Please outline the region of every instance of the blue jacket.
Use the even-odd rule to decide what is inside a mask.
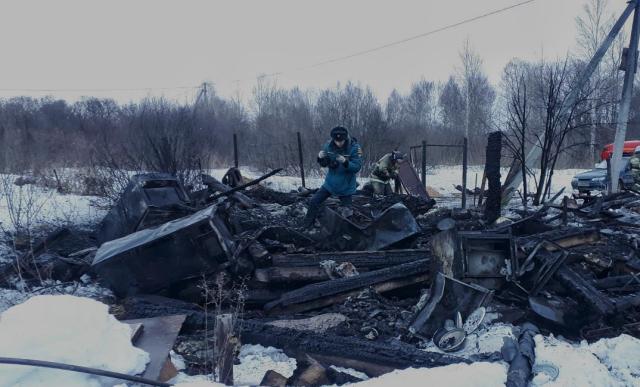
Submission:
[[[323,150],[327,153],[327,157],[317,160],[322,167],[328,167],[328,171],[323,186],[328,191],[333,195],[338,196],[345,196],[355,194],[357,184],[356,177],[362,166],[362,153],[361,148],[356,139],[349,137],[342,148],[338,148],[333,141],[329,141],[324,145]],[[341,164],[335,160],[338,155],[344,155],[347,160]]]

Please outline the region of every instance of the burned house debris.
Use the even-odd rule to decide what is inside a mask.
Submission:
[[[217,213],[217,206],[211,206],[185,217],[164,224],[156,228],[142,230],[118,239],[103,243],[98,250],[92,265],[95,272],[120,296],[133,295],[139,293],[153,293],[187,279],[214,271],[219,266],[228,262],[233,250],[231,235]]]
[[[168,221],[182,217],[194,212],[190,204],[189,196],[177,178],[167,174],[154,173],[133,176],[116,204],[102,221],[97,232],[97,239],[99,244],[125,236],[137,231],[160,225]]]
[[[640,196],[632,191],[579,202],[565,197],[559,205],[551,202],[528,211],[516,208],[491,223],[482,208],[454,209],[434,206],[434,201],[423,193],[377,197],[358,192],[349,213],[342,212],[330,198],[311,230],[297,228],[304,215],[308,192],[279,193],[233,174],[235,189],[205,174],[204,189],[188,192],[171,176],[154,174],[136,176],[97,230],[98,245],[76,236],[70,230],[60,230],[44,239],[23,260],[25,268],[50,267],[64,277],[93,273],[118,296],[112,310],[118,318],[134,324],[144,320],[149,327],[145,346],[156,324],[171,331],[147,377],[165,382],[172,371],[165,369],[166,348],[172,347],[187,360],[187,372],[198,373],[210,368],[202,340],[214,349],[223,334],[233,335],[233,342],[274,346],[299,360],[299,368],[290,379],[273,372],[264,377],[276,384],[353,383],[353,377],[333,370],[330,365],[353,368],[373,377],[403,367],[429,367],[480,360],[509,362],[508,379],[515,385],[523,385],[531,378],[535,356],[533,337],[536,332],[557,333],[573,339],[593,340],[625,333],[640,337]],[[522,328],[506,343],[500,352],[465,354],[468,343],[490,318]],[[220,316],[206,307],[203,289],[214,285],[214,291],[241,294],[241,299],[222,296],[216,310],[224,312],[242,306],[241,321],[217,332],[208,330]],[[234,355],[233,347],[219,347],[227,358],[222,365],[228,369]]]

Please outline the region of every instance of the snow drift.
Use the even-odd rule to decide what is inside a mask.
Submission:
[[[142,350],[134,347],[130,341],[131,330],[129,326],[118,321],[108,313],[108,306],[90,299],[65,295],[56,296],[44,295],[34,297],[21,304],[10,308],[0,315],[0,356],[50,361],[95,368],[133,375],[143,372],[150,356]],[[110,386],[122,383],[122,381],[73,372],[24,366],[0,365],[0,386],[26,386],[33,387],[42,386],[89,387]]]

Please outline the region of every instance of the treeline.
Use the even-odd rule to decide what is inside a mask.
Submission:
[[[283,166],[293,173],[298,170],[297,131],[302,134],[306,169],[316,168],[315,157],[333,125],[346,126],[363,146],[365,173],[380,156],[394,149],[405,151],[424,140],[433,144],[462,144],[464,136],[468,138],[470,163],[483,163],[487,133],[497,130],[505,131],[507,156],[519,160],[532,146],[541,146],[546,152],[538,167],[550,170],[560,167],[585,167],[593,164],[601,147],[613,140],[617,117],[617,105],[621,91],[622,74],[618,68],[626,36],[621,36],[564,117],[559,114],[578,76],[608,31],[603,0],[592,0],[578,26],[581,51],[557,61],[527,62],[515,59],[505,66],[501,82],[495,85],[489,82],[479,54],[466,42],[461,51],[459,65],[446,82],[435,82],[425,79],[418,80],[405,92],[394,90],[381,101],[368,86],[351,82],[320,90],[280,87],[273,80],[263,79],[256,84],[248,103],[216,95],[212,85],[206,85],[194,103],[181,103],[161,98],[146,98],[136,103],[119,104],[112,100],[88,97],[72,103],[57,99],[21,97],[0,100],[0,170],[14,172],[37,171],[53,167],[95,167],[116,170],[149,170],[171,172],[188,180],[193,171],[218,166],[231,166],[233,159],[233,133],[238,134],[240,164],[264,170]],[[461,152],[438,148],[429,148],[427,164],[459,164],[463,158]],[[640,94],[634,92],[628,138],[640,138]],[[548,172],[539,177],[542,182],[550,178]],[[547,134],[545,142],[540,142],[540,133]]]

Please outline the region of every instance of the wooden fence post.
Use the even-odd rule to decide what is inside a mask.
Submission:
[[[300,132],[297,132],[298,153],[299,157],[300,170],[302,185],[303,188],[306,188],[305,179],[304,165],[303,154],[301,136]]]
[[[238,168],[239,166],[238,147],[237,139],[237,135],[235,132],[233,135],[234,159],[234,164],[235,168]]]

